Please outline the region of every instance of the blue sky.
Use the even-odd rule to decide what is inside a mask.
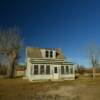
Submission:
[[[87,49],[86,51],[88,44],[89,44],[93,42],[97,43],[99,46],[100,42],[100,1],[98,0],[0,0],[0,27],[11,27],[15,26],[15,25],[19,27],[21,31],[21,36],[23,37],[24,45],[27,46],[51,48],[62,48],[63,51],[66,57],[67,58],[72,60],[77,63],[82,64],[80,65],[90,66],[88,62]],[[24,63],[25,53],[22,49],[20,62]]]

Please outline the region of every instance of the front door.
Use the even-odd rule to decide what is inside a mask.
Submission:
[[[59,71],[58,67],[54,67],[54,79],[59,79]]]

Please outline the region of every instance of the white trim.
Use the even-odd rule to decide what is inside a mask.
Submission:
[[[61,59],[49,58],[35,58],[27,57],[30,59],[42,60],[49,60],[47,59],[52,60],[60,60],[65,61],[65,59]]]

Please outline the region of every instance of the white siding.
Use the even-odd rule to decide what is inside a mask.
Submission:
[[[61,65],[57,65],[51,64],[50,67],[50,75],[45,75],[47,74],[43,75],[38,74],[40,75],[33,75],[35,74],[32,75],[30,71],[29,69],[28,73],[30,72],[29,79],[30,80],[46,80],[51,79],[52,80],[57,79],[57,76],[59,80],[60,79],[69,80],[73,80],[75,78],[75,74],[74,73],[70,74],[71,73],[67,74],[61,74]],[[57,67],[58,69],[58,73],[59,77],[57,75],[57,74],[54,73],[54,67]],[[41,66],[39,65],[44,65],[42,64],[38,64],[39,68]],[[45,64],[44,64],[45,67],[47,67],[45,66],[50,64]],[[34,66],[34,64],[30,65],[32,66]],[[35,65],[37,65],[36,63]],[[32,68],[28,68],[30,69]],[[70,68],[70,65],[69,66]],[[35,67],[33,67],[33,68],[34,68]],[[73,68],[73,67],[72,66],[72,68]],[[34,69],[33,70],[34,72]],[[70,70],[69,71],[70,73]]]

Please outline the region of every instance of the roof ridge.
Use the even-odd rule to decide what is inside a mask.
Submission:
[[[52,49],[50,50],[62,49],[60,48],[49,48],[37,47],[28,47],[30,46],[26,47],[27,48],[38,49]]]

